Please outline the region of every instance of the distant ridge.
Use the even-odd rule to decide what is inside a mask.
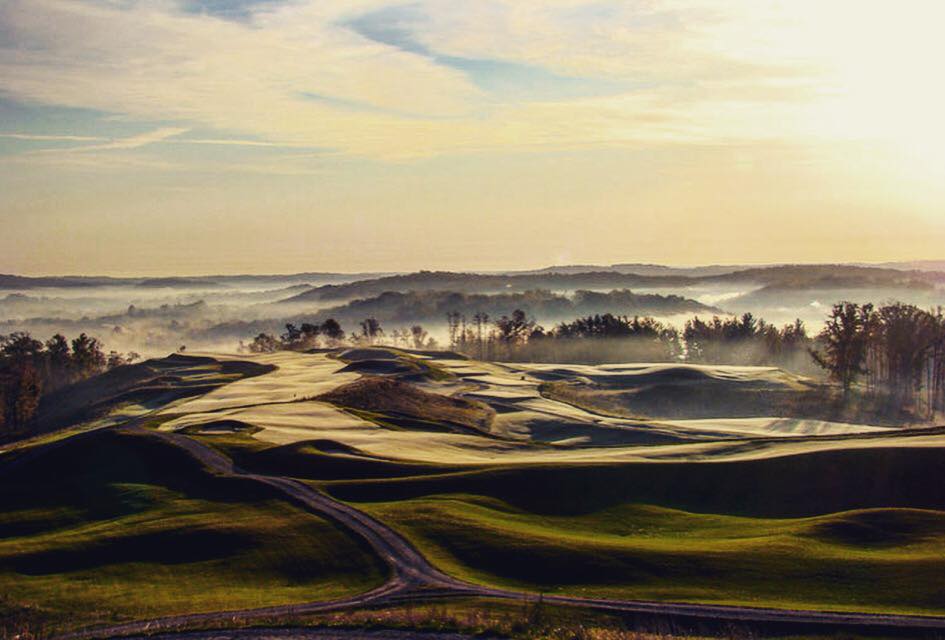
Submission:
[[[594,272],[610,272],[630,275],[653,276],[669,276],[702,277],[723,275],[751,269],[767,268],[785,266],[784,264],[748,265],[711,265],[687,267],[682,267],[645,263],[619,263],[608,265],[556,265],[533,270],[524,270],[501,272],[507,275],[535,275],[556,273],[561,274],[572,274]]]
[[[374,297],[387,292],[432,291],[467,293],[523,292],[533,290],[595,290],[676,288],[725,283],[744,283],[759,287],[778,287],[784,289],[814,288],[818,289],[884,287],[917,289],[930,288],[945,279],[945,274],[849,265],[781,265],[770,267],[757,267],[731,272],[688,275],[682,273],[644,274],[611,270],[584,272],[541,271],[536,273],[483,274],[440,271],[425,271],[340,284],[328,284],[311,289],[281,301],[288,303],[319,301],[337,301]]]

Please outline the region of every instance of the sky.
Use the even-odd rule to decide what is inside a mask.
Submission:
[[[945,87],[940,66],[945,57],[945,4],[938,0],[888,2],[851,0],[271,0],[1,0],[0,19],[0,272],[27,274],[163,274],[512,269],[571,263],[647,262],[669,264],[877,261],[945,258]]]

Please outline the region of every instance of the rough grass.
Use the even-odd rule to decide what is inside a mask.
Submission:
[[[331,524],[288,504],[272,491],[251,481],[213,476],[176,448],[136,436],[102,433],[54,450],[6,477],[0,491],[0,590],[12,604],[42,611],[44,616],[67,628],[91,623],[182,613],[251,607],[333,598],[364,591],[383,582],[384,568],[372,553]]]
[[[391,422],[397,426],[399,420],[406,419],[434,425],[438,424],[457,427],[462,431],[471,431],[477,433],[487,433],[495,412],[483,403],[426,392],[411,384],[387,377],[370,376],[339,387],[315,399],[343,408],[380,414],[392,418]]]
[[[945,612],[945,512],[906,510],[862,511],[799,519],[763,519],[691,513],[647,505],[626,504],[576,516],[549,516],[526,511],[495,499],[468,495],[449,495],[362,506],[402,531],[426,554],[449,573],[475,582],[545,593],[779,607],[940,614]]]
[[[602,612],[548,604],[539,597],[525,602],[514,602],[484,598],[466,598],[445,602],[421,603],[367,610],[323,614],[298,619],[308,626],[368,629],[389,629],[463,634],[467,636],[488,638],[493,637],[521,640],[666,640],[702,637],[698,625],[683,625],[662,619],[647,620],[636,618],[630,624],[623,618]],[[731,628],[728,637],[739,638],[753,637],[749,629],[739,630]]]

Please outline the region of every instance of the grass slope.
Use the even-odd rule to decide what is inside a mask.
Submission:
[[[368,510],[403,531],[422,551],[450,573],[475,582],[548,593],[782,607],[945,613],[945,585],[941,580],[945,566],[945,512],[898,509],[855,511],[803,519],[770,519],[698,514],[645,505],[627,504],[577,516],[553,516],[531,513],[494,499],[465,495],[451,495],[368,505]]]
[[[538,466],[481,470],[422,477],[328,483],[327,488],[333,495],[352,501],[397,528],[448,573],[477,582],[540,592],[781,607],[945,614],[945,489],[939,479],[945,456],[942,449],[871,449],[828,452],[740,462]]]
[[[250,481],[211,475],[185,454],[171,446],[139,436],[102,432],[59,448],[4,478],[0,491],[0,590],[10,602],[36,607],[67,626],[180,613],[233,609],[338,597],[366,590],[383,581],[384,568],[371,552],[330,524],[289,504],[268,489]]]
[[[945,466],[945,448],[877,448],[836,450],[770,458],[721,462],[655,462],[573,465],[527,465],[412,478],[336,483],[329,488],[333,495],[345,500],[386,502],[447,493],[473,494],[495,498],[518,508],[549,515],[583,514],[627,503],[645,503],[694,512],[773,518],[815,516],[850,510],[893,507],[945,510],[945,483],[941,483],[941,471]]]

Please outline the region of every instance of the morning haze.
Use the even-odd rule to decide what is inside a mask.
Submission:
[[[159,638],[166,640],[633,640],[939,637],[945,632],[945,138],[941,1],[763,0],[7,0],[0,2],[0,477],[0,640]]]

